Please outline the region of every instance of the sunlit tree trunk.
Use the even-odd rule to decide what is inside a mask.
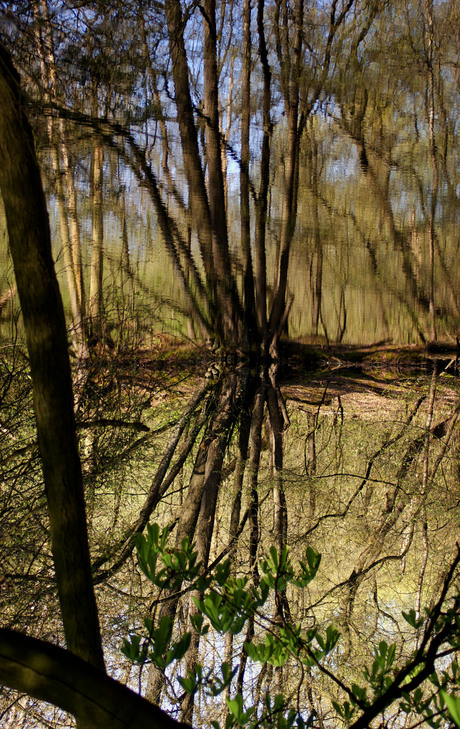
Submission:
[[[92,215],[92,240],[91,273],[89,311],[91,320],[92,334],[102,341],[104,334],[102,321],[103,309],[103,254],[104,236],[103,213],[103,165],[104,155],[102,145],[96,141],[93,146],[91,189]]]
[[[63,173],[69,218],[70,240],[71,257],[75,281],[77,297],[82,317],[85,313],[85,294],[83,276],[79,221],[78,217],[76,193],[70,155],[66,139],[67,135],[64,121],[60,118],[58,126],[59,152],[61,156],[63,168]],[[54,52],[54,43],[48,4],[48,0],[39,0],[41,13],[41,20],[44,38],[44,63],[46,70],[45,82],[50,87],[50,101],[57,101],[57,90],[58,82],[56,78],[56,66]]]
[[[258,50],[263,76],[263,100],[262,104],[263,128],[260,163],[260,183],[258,197],[256,202],[254,244],[255,301],[257,321],[264,351],[266,355],[268,346],[266,265],[266,229],[268,205],[268,196],[270,172],[270,153],[272,132],[271,109],[271,71],[268,59],[268,52],[265,37],[264,18],[265,0],[258,0],[257,9]]]
[[[258,336],[255,321],[255,310],[254,287],[251,245],[249,172],[250,154],[250,123],[251,109],[250,88],[251,66],[251,7],[250,0],[244,0],[243,11],[243,48],[241,94],[241,149],[240,172],[240,212],[241,246],[242,256],[245,317],[248,323],[248,334],[252,343],[257,344]]]
[[[208,191],[206,187],[204,172],[199,153],[197,127],[195,123],[189,83],[188,65],[183,33],[184,20],[179,0],[168,0],[165,4],[176,104],[185,174],[189,190],[191,215],[197,230],[207,282],[212,293],[214,309],[213,314],[217,335],[226,343],[237,343],[240,338],[241,307],[230,263],[226,222],[225,197],[222,169],[218,106],[218,85],[216,45],[215,0],[206,0],[204,7],[204,110],[206,141],[206,156],[208,180]]]
[[[213,229],[216,239],[214,245],[213,252],[216,263],[222,258],[222,273],[229,268],[227,228],[226,220],[225,197],[222,168],[222,153],[218,107],[217,37],[216,30],[216,0],[203,0],[204,17],[203,21],[204,39],[204,113],[206,121],[206,151],[208,182],[208,195]]]
[[[313,246],[311,267],[310,272],[310,282],[312,294],[312,315],[311,319],[314,333],[317,336],[319,332],[319,326],[321,314],[322,300],[323,255],[323,249],[321,236],[319,210],[318,193],[318,153],[317,146],[313,131],[309,137],[309,147],[308,162],[310,169],[310,182],[313,195],[313,208],[312,217],[314,246]]]
[[[189,85],[188,67],[183,34],[184,21],[179,0],[166,0],[165,9],[168,31],[178,120],[184,164],[184,169],[190,193],[190,206],[192,216],[198,227],[198,232],[203,263],[208,280],[213,284],[215,280],[213,262],[212,227],[204,177],[199,154],[197,130],[195,124],[193,109]]]
[[[226,214],[224,181],[222,167],[222,147],[219,118],[216,16],[216,0],[203,0],[204,16],[203,24],[204,38],[203,50],[204,60],[204,113],[206,121],[206,153],[208,184],[208,192],[212,229],[212,248],[216,277],[216,302],[223,320],[224,330],[230,341],[243,343],[244,335],[241,331],[242,317],[236,285],[233,276],[229,252]]]
[[[61,143],[59,139],[59,128],[63,125],[50,114],[46,119],[46,126],[51,152],[51,159],[55,176],[56,194],[61,241],[63,251],[73,322],[72,338],[77,357],[85,356],[84,346],[83,323],[80,299],[78,293],[72,257],[67,202],[64,185],[64,176],[62,170],[62,162],[59,151]],[[34,15],[36,44],[41,68],[45,101],[50,104],[53,99],[53,81],[51,77],[51,71],[54,67],[52,49],[48,44],[51,40],[45,30],[46,18],[48,17],[46,2],[34,0],[32,7]],[[45,18],[42,17],[42,12],[46,12]]]
[[[428,25],[426,62],[428,77],[427,110],[428,116],[430,156],[432,175],[432,184],[430,208],[429,233],[430,277],[429,304],[431,329],[430,334],[433,339],[437,338],[436,328],[435,291],[434,278],[435,256],[435,217],[437,204],[439,175],[435,134],[435,93],[434,70],[434,53],[435,47],[433,13],[433,0],[425,0],[424,4],[427,24]]]
[[[280,249],[276,273],[274,300],[271,309],[269,322],[271,351],[276,357],[278,340],[281,333],[286,311],[286,294],[289,257],[296,222],[297,182],[299,147],[302,130],[299,126],[299,103],[303,18],[303,0],[296,0],[293,10],[294,16],[294,38],[291,46],[289,40],[289,33],[287,27],[287,6],[285,0],[280,0],[276,6],[275,32],[277,36],[277,52],[281,70],[281,81],[287,124],[288,148],[285,160],[283,205],[282,212]]]
[[[225,113],[226,118],[225,129],[223,126],[223,112],[220,106],[219,116],[222,127],[221,133],[222,137],[221,154],[221,160],[224,184],[225,208],[228,212],[228,181],[227,176],[228,168],[228,164],[226,148],[230,139],[233,115],[234,87],[235,63],[239,57],[235,50],[232,54],[229,75],[229,82],[227,98],[227,103]]]
[[[121,191],[120,200],[121,211],[120,214],[121,236],[122,252],[121,250],[122,270],[122,286],[124,298],[126,298],[123,302],[123,306],[126,306],[130,315],[134,314],[134,293],[135,289],[134,280],[134,274],[131,265],[130,259],[128,231],[127,222],[126,197],[124,186]]]
[[[65,123],[63,119],[55,119],[50,113],[47,117],[47,131],[51,149],[52,160],[55,177],[61,238],[66,266],[67,279],[73,315],[74,341],[77,358],[84,358],[87,354],[85,331],[85,299],[79,228],[76,203],[76,195],[68,148],[66,141]],[[54,52],[54,44],[47,0],[34,0],[32,7],[34,15],[37,47],[42,73],[45,102],[51,104],[57,101],[56,89],[57,85]]]

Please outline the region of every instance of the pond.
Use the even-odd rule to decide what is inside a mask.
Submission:
[[[106,657],[111,673],[175,714],[187,710],[187,696],[178,678],[199,669],[219,675],[221,662],[234,668],[233,684],[214,697],[204,675],[194,694],[194,722],[198,727],[226,719],[237,681],[247,706],[255,705],[263,715],[264,696],[283,693],[304,718],[317,717],[318,725],[333,726],[332,714],[348,702],[342,686],[365,686],[363,667],[372,667],[376,651],[390,651],[389,676],[409,662],[415,647],[423,638],[425,611],[435,607],[457,550],[460,488],[458,420],[460,409],[457,351],[429,358],[424,350],[389,346],[316,348],[285,341],[281,365],[249,369],[230,366],[210,352],[161,336],[154,349],[94,358],[77,393],[77,415],[94,571]],[[2,610],[6,623],[35,631],[46,621],[48,637],[60,636],[47,542],[47,522],[30,407],[30,382],[22,351],[4,351],[2,362],[2,559],[3,571]],[[154,522],[164,533],[166,552],[158,551],[158,561],[188,540],[211,572],[229,560],[230,575],[245,582],[245,595],[258,586],[269,571],[271,548],[281,554],[286,547],[295,577],[312,561],[314,578],[288,584],[266,600],[235,634],[210,630],[200,638],[192,635],[193,651],[159,672],[149,660],[131,663],[122,652],[137,633],[145,638],[144,619],[171,620],[173,643],[190,630],[196,610],[192,578],[185,570],[174,585],[146,579],[132,537]],[[250,659],[242,642],[262,646],[282,622],[296,626],[310,641],[265,664]],[[385,713],[385,721],[394,726],[406,715],[397,701]],[[5,716],[18,717],[28,705],[25,698],[7,710],[8,694],[4,697]],[[321,653],[317,638],[332,644]],[[320,661],[306,660],[313,648]],[[59,723],[59,714],[44,714]],[[7,381],[14,366],[15,379]]]
[[[108,725],[144,727],[130,701],[169,726],[325,729],[414,729],[419,726],[450,729],[456,711],[460,728],[459,615],[460,392],[458,372],[460,326],[458,84],[458,15],[452,2],[289,1],[72,3],[42,0],[11,4],[0,47],[0,185],[0,681],[0,723],[5,727],[69,727],[90,694],[90,713],[77,723],[78,729],[97,726],[93,711],[108,703]],[[109,685],[103,663],[116,682],[114,703],[96,687]],[[72,652],[84,661],[69,680]],[[47,676],[49,652],[62,658]],[[16,649],[5,658],[5,630]],[[63,704],[64,684],[74,703]]]

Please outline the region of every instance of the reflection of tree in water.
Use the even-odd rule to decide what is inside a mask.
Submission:
[[[110,660],[120,665],[119,641],[143,615],[174,615],[177,634],[189,628],[194,606],[186,585],[183,595],[160,593],[142,581],[133,565],[133,536],[154,521],[171,526],[171,550],[186,536],[197,545],[198,558],[209,567],[230,554],[235,574],[248,575],[258,584],[258,559],[272,546],[289,545],[294,561],[308,544],[323,554],[322,568],[316,580],[304,592],[290,588],[269,605],[274,628],[291,618],[303,628],[336,624],[342,635],[337,651],[325,666],[347,684],[360,680],[362,666],[372,658],[372,644],[397,642],[400,662],[410,653],[412,636],[404,626],[400,611],[414,608],[418,614],[437,599],[456,539],[455,514],[458,498],[458,403],[454,389],[434,373],[431,380],[419,372],[405,383],[400,370],[396,380],[377,362],[348,378],[344,359],[341,368],[308,373],[300,369],[277,383],[274,371],[224,367],[214,379],[200,378],[192,391],[180,372],[171,386],[171,373],[157,370],[147,356],[142,363],[102,361],[90,374],[80,399],[79,430],[85,454],[84,469],[92,528],[93,566],[108,645],[112,644]],[[173,676],[184,675],[197,661],[209,667],[216,652],[234,664],[238,686],[256,700],[281,688],[288,697],[299,682],[299,663],[294,656],[281,669],[268,664],[260,671],[248,659],[239,640],[228,636],[220,642],[194,634],[183,663],[167,681],[151,667],[140,672],[150,696],[169,708],[175,701],[190,720],[193,700],[177,691]],[[315,669],[305,670],[300,691],[301,705],[312,707],[326,720],[330,700],[341,693],[335,684]],[[13,580],[33,602],[37,617],[51,605],[49,586],[40,598],[26,577],[36,559],[38,534],[36,526],[26,542],[12,548],[16,561],[22,549],[24,572]],[[203,696],[194,696],[193,719],[197,725],[216,716],[216,706],[206,709]],[[13,480],[22,457],[10,442],[10,460],[2,465],[5,482]],[[31,524],[43,506],[29,500],[22,511]],[[35,619],[27,608],[11,617],[15,624]],[[244,639],[260,635],[257,621],[249,621]],[[23,400],[26,379],[15,384]],[[40,482],[29,465],[30,478]]]
[[[142,531],[183,468],[188,458],[193,464],[175,516],[175,544],[178,549],[185,538],[196,543],[199,559],[207,570],[215,527],[217,505],[223,482],[233,479],[233,501],[231,505],[228,543],[224,551],[230,553],[235,550],[238,539],[248,523],[250,532],[249,543],[249,561],[251,571],[255,570],[259,538],[259,504],[258,477],[263,428],[266,427],[270,456],[270,469],[272,476],[273,520],[274,542],[280,550],[286,544],[287,528],[287,511],[283,483],[283,458],[282,433],[287,422],[286,409],[273,372],[256,375],[243,368],[238,369],[214,381],[205,381],[192,397],[173,430],[137,520],[126,531],[113,553],[109,568],[106,557],[96,561],[96,566],[103,569],[96,576],[96,583],[101,581],[120,567],[132,551],[135,534]],[[160,608],[158,619],[165,615],[173,617],[177,610],[179,598],[173,594]],[[151,677],[149,694],[156,704],[159,700],[164,677],[158,674]],[[243,482],[247,483],[250,497],[246,507],[242,513]],[[279,602],[276,610],[281,614],[283,602]],[[237,452],[229,457],[229,449]],[[197,642],[193,650],[198,654]]]
[[[286,67],[283,92],[290,142],[285,161],[285,187],[274,291],[266,283],[265,250],[268,160],[270,136],[268,118],[261,149],[261,188],[256,198],[254,266],[249,239],[244,254],[244,292],[237,285],[225,217],[220,140],[212,107],[206,111],[207,160],[204,164],[196,139],[197,126],[190,94],[180,6],[169,2],[167,16],[179,123],[190,201],[204,272],[197,267],[177,223],[166,208],[155,174],[129,131],[104,121],[93,125],[98,133],[130,165],[149,192],[165,242],[183,284],[187,313],[197,330],[216,338],[233,360],[233,369],[200,387],[177,417],[160,458],[154,446],[155,469],[147,468],[147,426],[141,421],[143,388],[123,386],[117,375],[103,381],[103,366],[87,376],[78,395],[80,425],[87,454],[87,492],[94,528],[94,581],[100,586],[109,624],[126,612],[126,592],[139,602],[138,613],[153,611],[157,623],[163,616],[175,617],[178,631],[189,624],[194,608],[188,594],[145,593],[137,572],[128,573],[135,538],[152,519],[172,523],[176,548],[186,539],[194,542],[204,570],[226,553],[232,555],[234,572],[248,574],[258,584],[257,558],[273,543],[279,552],[288,543],[297,556],[298,546],[312,542],[324,554],[325,570],[309,591],[277,590],[272,604],[272,633],[279,634],[287,620],[296,619],[306,628],[313,623],[338,623],[346,637],[342,651],[329,660],[329,673],[312,666],[299,677],[300,657],[293,655],[284,667],[267,664],[258,673],[249,668],[245,649],[229,635],[225,637],[225,658],[238,664],[237,689],[252,693],[257,704],[265,691],[280,691],[315,710],[321,725],[341,684],[330,676],[334,672],[350,685],[368,656],[365,646],[400,631],[398,581],[389,568],[394,563],[404,571],[399,584],[414,598],[417,614],[439,589],[432,575],[427,574],[429,551],[433,552],[432,566],[443,576],[447,568],[439,557],[441,541],[449,564],[454,538],[449,508],[456,506],[450,458],[458,405],[434,422],[435,376],[426,403],[425,421],[419,421],[420,400],[400,423],[372,420],[372,432],[352,432],[341,394],[335,411],[328,408],[322,393],[316,408],[306,403],[306,425],[299,407],[288,415],[276,378],[280,337],[288,319],[290,302],[287,284],[288,261],[295,225],[299,147],[304,124],[319,97],[326,71],[321,71],[308,99],[299,92],[299,75],[303,17],[301,3],[295,3],[292,35],[296,60],[290,77]],[[205,720],[201,697],[174,695],[174,686],[161,672],[149,671],[147,693],[155,702],[180,705],[183,718]],[[5,579],[24,585],[35,562],[50,560],[45,547],[48,527],[38,527],[24,550],[21,528],[13,537],[17,555],[27,554],[17,575],[14,562]],[[184,661],[184,673],[204,657],[209,662],[209,647],[201,646],[198,632],[192,630],[192,642]],[[206,106],[211,102],[216,79],[215,49],[208,49],[208,75],[205,82]],[[264,69],[264,93],[271,95],[263,26],[259,26],[259,56]],[[139,509],[139,494],[130,505],[128,485],[137,479],[144,485],[153,469],[150,483]],[[133,453],[146,453],[142,467],[130,482],[129,473]],[[21,498],[28,525],[36,514],[43,516],[43,498],[33,511]],[[17,472],[7,467],[4,477],[15,493]],[[24,454],[13,449],[1,466],[20,461]],[[246,637],[250,640],[260,628],[252,617],[248,622]],[[330,43],[345,17],[346,11],[330,25]],[[69,442],[74,442],[71,398],[68,399]],[[290,51],[288,40],[277,46],[280,63]],[[241,164],[241,175],[249,205],[248,170]],[[88,565],[75,570],[92,587]],[[62,361],[69,367],[61,318]],[[401,658],[412,649],[403,637],[400,643]],[[43,321],[31,328],[33,336],[47,330]],[[28,623],[21,614],[12,614],[12,625]],[[49,586],[41,609],[48,612],[51,590]],[[255,361],[262,374],[245,369]],[[297,428],[285,429],[295,413]],[[10,200],[9,220],[18,217]],[[41,489],[40,478],[34,475],[34,488]],[[59,483],[56,492],[61,499],[66,496]],[[80,469],[75,447],[75,474]],[[10,392],[11,378],[7,377],[6,395]],[[90,390],[99,390],[96,404]],[[49,336],[50,351],[57,348]],[[327,53],[322,68],[331,62]],[[73,630],[77,645],[81,634]],[[34,346],[40,360],[40,343]],[[99,484],[90,483],[100,473]]]
[[[171,547],[179,548],[185,536],[194,543],[204,570],[230,554],[237,574],[247,574],[258,584],[258,560],[272,543],[280,550],[286,543],[298,557],[309,543],[323,554],[324,571],[304,594],[290,590],[280,593],[270,609],[275,627],[287,619],[300,620],[303,625],[336,623],[342,635],[335,669],[345,682],[355,680],[373,645],[384,639],[393,642],[399,633],[401,659],[408,650],[400,613],[413,607],[418,614],[436,598],[456,540],[451,514],[456,502],[454,483],[458,476],[453,458],[457,449],[455,426],[460,411],[449,391],[445,397],[435,372],[420,396],[410,397],[399,384],[386,385],[377,375],[347,382],[341,373],[325,371],[301,384],[294,380],[278,387],[274,371],[251,372],[241,367],[213,380],[204,380],[179,416],[166,442],[160,466],[156,470],[140,514],[128,528],[108,561],[97,560],[96,583],[113,573],[132,552],[134,532],[141,531],[149,520],[172,524]],[[148,594],[144,598],[158,621],[166,615],[175,619],[177,632],[188,629],[195,606],[186,590],[184,594]],[[256,696],[267,689],[275,692],[295,684],[298,668],[294,660],[282,668],[264,667],[253,687]],[[237,682],[241,689],[255,678],[240,642],[228,635],[220,649],[238,667]],[[149,668],[147,694],[155,703],[170,702],[175,693],[172,685],[159,670]],[[184,675],[198,663],[210,664],[210,645],[195,632],[180,675]],[[305,701],[318,708],[321,694],[334,696],[334,689],[313,672],[304,682]],[[203,720],[201,698],[182,697],[182,718],[191,721],[193,709]],[[259,628],[250,620],[245,639],[250,640]],[[405,397],[404,408],[392,396]],[[382,387],[388,398],[381,398]]]

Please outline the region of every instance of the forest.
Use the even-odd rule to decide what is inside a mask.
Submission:
[[[460,727],[459,612],[460,395],[459,136],[460,13],[454,0],[27,0],[0,2],[0,726],[7,728],[186,727],[366,728]]]

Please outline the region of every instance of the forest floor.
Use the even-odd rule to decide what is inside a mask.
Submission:
[[[362,418],[387,417],[404,402],[408,404],[418,398],[427,394],[427,387],[436,374],[436,399],[438,406],[445,406],[448,410],[460,400],[460,367],[458,350],[447,343],[436,347],[436,353],[419,346],[398,346],[382,343],[370,346],[337,345],[322,349],[316,346],[297,342],[285,342],[284,347],[283,370],[279,380],[285,400],[301,402],[309,407],[340,409],[344,408]]]
[[[283,341],[281,347],[281,359],[278,381],[285,399],[302,407],[313,408],[329,408],[333,411],[344,406],[361,417],[368,418],[375,417],[377,410],[388,415],[404,401],[408,404],[423,393],[425,397],[434,371],[436,374],[437,402],[449,408],[460,398],[459,351],[446,343],[443,351],[432,352],[421,346],[396,346],[385,342],[369,346],[333,345],[329,347],[298,341]],[[187,399],[205,377],[217,377],[222,372],[232,372],[232,366],[219,361],[207,347],[201,347],[178,338],[161,335],[146,346],[119,354],[111,352],[92,360],[93,372],[99,376],[104,372],[115,379],[150,394],[150,404],[165,404],[170,399]],[[211,375],[214,365],[219,367]]]

